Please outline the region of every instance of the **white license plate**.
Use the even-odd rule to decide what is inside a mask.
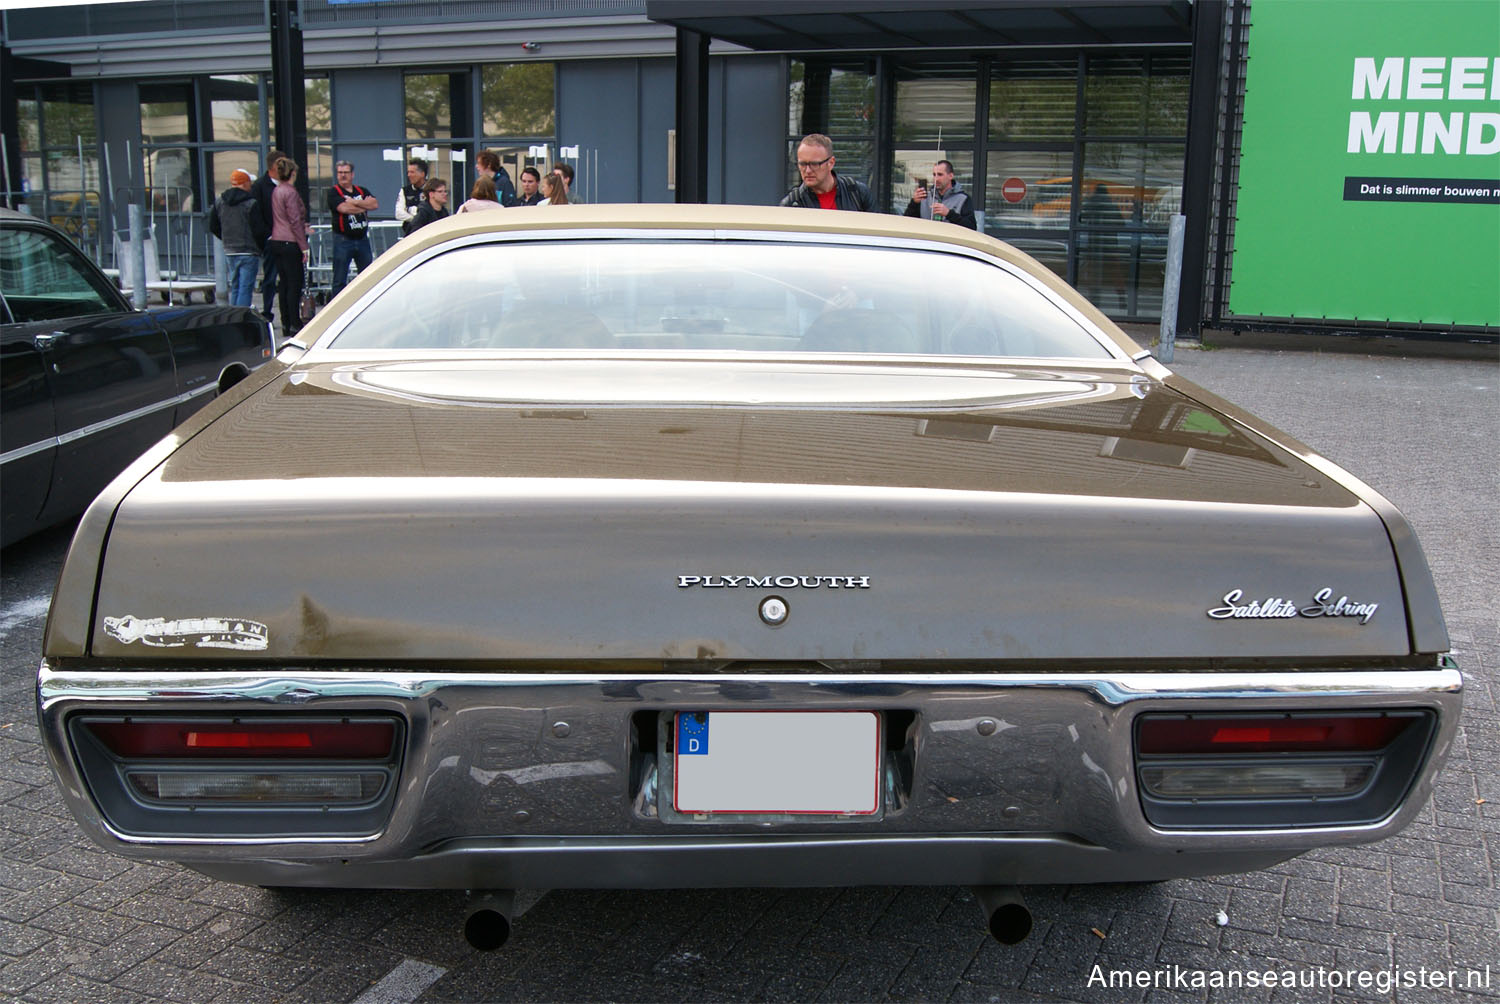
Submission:
[[[880,718],[876,712],[679,712],[674,722],[674,809],[684,813],[769,814],[872,814],[878,810],[880,763]]]

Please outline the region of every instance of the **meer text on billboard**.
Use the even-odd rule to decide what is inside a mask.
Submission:
[[[1391,0],[1365,3],[1258,3],[1252,14],[1230,301],[1231,313],[1284,318],[1346,320],[1435,325],[1500,326],[1500,4],[1481,0]]]

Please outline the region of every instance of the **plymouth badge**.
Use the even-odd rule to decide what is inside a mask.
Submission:
[[[677,576],[677,588],[706,588],[789,589],[796,588],[871,589],[871,577],[867,575],[786,575],[762,576],[746,575],[685,574]]]

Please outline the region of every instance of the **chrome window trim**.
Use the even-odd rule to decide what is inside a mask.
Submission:
[[[350,359],[367,355],[367,349],[339,349],[334,344],[345,329],[384,293],[413,270],[443,254],[466,247],[506,243],[549,243],[563,241],[684,241],[838,245],[842,246],[875,247],[959,255],[996,267],[1028,286],[1075,324],[1105,350],[1107,359],[1134,366],[1136,362],[1093,322],[1026,271],[999,257],[975,249],[926,239],[895,238],[889,236],[759,230],[620,228],[594,228],[565,231],[531,230],[469,234],[425,249],[403,262],[336,319],[309,350],[303,361],[314,363],[328,359]],[[859,358],[990,359],[1010,362],[1042,360],[1062,361],[1072,365],[1096,364],[1101,360],[1073,357],[891,355],[859,354]],[[807,353],[765,353],[765,357],[806,357]],[[512,349],[489,352],[491,358],[508,356]],[[583,350],[582,354],[599,359],[599,350]]]
[[[457,349],[423,350],[418,355],[409,349],[322,349],[309,363],[349,369],[366,362],[424,364],[450,360],[514,360],[663,361],[725,362],[750,359],[769,362],[850,363],[875,367],[905,367],[913,369],[960,368],[1014,371],[1036,371],[1083,370],[1090,374],[1108,373],[1111,378],[1142,377],[1140,365],[1122,357],[1082,360],[1072,357],[1006,357],[992,356],[873,353],[844,354],[829,352],[776,352],[734,349],[614,349],[608,350],[572,348]],[[1067,379],[1093,378],[1068,372]]]

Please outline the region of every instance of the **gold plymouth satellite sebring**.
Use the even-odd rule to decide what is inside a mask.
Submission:
[[[493,948],[509,930],[507,891],[522,888],[973,884],[997,938],[1017,940],[1031,921],[1014,887],[1030,883],[1143,881],[1262,868],[1311,848],[1373,841],[1396,833],[1422,808],[1457,727],[1461,690],[1431,576],[1411,528],[1388,501],[1304,445],[1168,370],[1050,272],[1005,244],[957,227],[881,215],[722,206],[571,206],[453,218],[424,228],[365,269],[280,355],[189,420],[117,478],[84,515],[64,565],[47,627],[38,691],[42,732],[68,804],[89,835],[118,854],[176,860],[218,879],[262,885],[470,889],[478,895],[467,928],[473,944]]]

